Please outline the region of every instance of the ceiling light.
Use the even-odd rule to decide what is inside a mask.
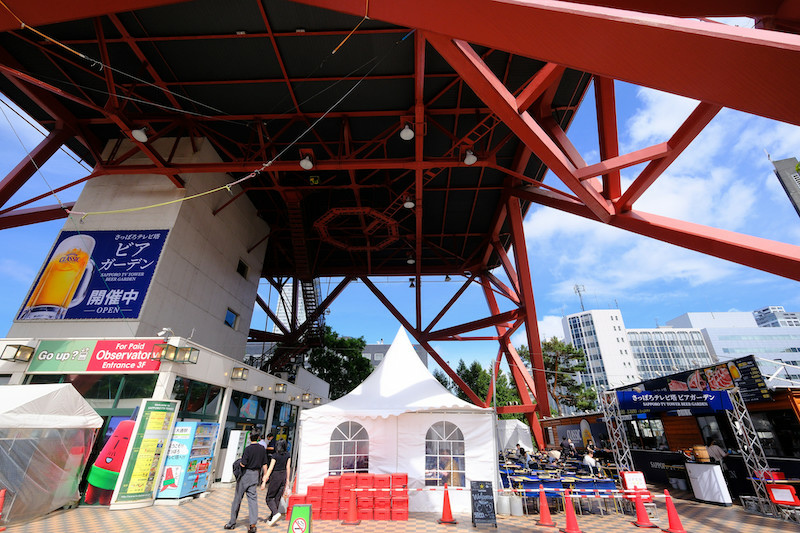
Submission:
[[[415,203],[411,197],[410,196],[406,196],[403,205],[403,207],[408,209],[412,209],[415,207]]]
[[[406,262],[407,262],[408,265],[412,265],[416,262],[414,258],[409,253],[409,255]]]
[[[313,169],[314,165],[313,161],[309,155],[307,155],[301,159],[299,163],[300,167],[304,169],[305,170],[309,170]]]
[[[137,141],[141,143],[146,143],[148,140],[147,129],[146,125],[145,127],[138,129],[132,130],[131,133],[132,137]]]
[[[472,165],[477,162],[477,158],[474,153],[470,150],[466,150],[464,160],[463,159],[464,164],[469,166]]]
[[[399,134],[402,140],[408,141],[412,140],[415,136],[415,132],[407,122]]]

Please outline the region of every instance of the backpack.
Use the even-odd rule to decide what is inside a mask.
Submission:
[[[233,475],[236,481],[240,481],[238,480],[243,476],[244,469],[241,464],[243,458],[237,458],[233,464]]]

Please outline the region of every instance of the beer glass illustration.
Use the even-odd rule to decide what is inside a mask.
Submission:
[[[93,237],[86,235],[74,235],[65,239],[57,246],[33,291],[20,314],[19,319],[63,319],[68,309],[77,305],[85,298],[93,268],[91,256],[96,243]]]

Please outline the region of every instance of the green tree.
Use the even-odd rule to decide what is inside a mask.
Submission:
[[[439,369],[434,369],[433,375],[448,391],[453,392],[454,386],[452,382],[448,376],[445,372]]]
[[[369,360],[362,355],[366,342],[363,338],[341,337],[327,325],[323,345],[310,350],[308,360],[308,370],[330,384],[330,399],[337,399],[347,394],[369,376],[373,369]]]
[[[475,361],[468,367],[463,360],[460,360],[456,370],[457,375],[481,398],[486,398],[492,378],[490,365],[488,370],[480,365],[479,361]],[[495,401],[497,406],[502,406],[521,402],[516,388],[510,385],[508,379],[501,369],[495,383]],[[500,414],[498,418],[505,419],[515,418],[521,420],[525,418],[520,414],[509,413],[510,414]],[[455,394],[460,398],[466,401],[470,401],[466,394],[455,386],[450,389],[455,390]]]
[[[579,411],[596,410],[596,394],[594,390],[579,382],[575,379],[575,375],[587,371],[587,359],[583,351],[554,337],[542,343],[543,358],[548,392],[555,405],[554,410],[556,415],[561,415],[563,406],[575,407]],[[521,346],[518,350],[520,356],[529,357],[529,351],[527,346]]]

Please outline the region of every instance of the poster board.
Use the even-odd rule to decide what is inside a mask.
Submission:
[[[481,523],[486,524],[490,524],[497,527],[493,490],[491,481],[470,481],[471,491],[471,510],[472,522],[474,527]]]
[[[142,403],[131,439],[110,504],[110,510],[145,507],[153,504],[175,423],[179,404],[178,400],[160,400],[144,399]]]

